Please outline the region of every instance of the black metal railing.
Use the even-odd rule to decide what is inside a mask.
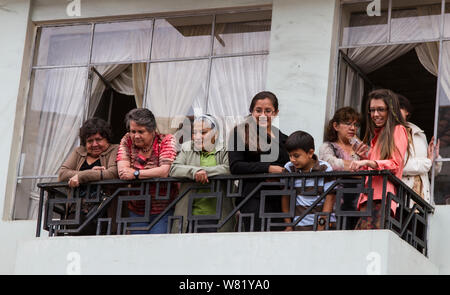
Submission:
[[[334,213],[336,221],[332,228],[338,230],[351,230],[355,226],[349,221],[362,217],[372,215],[370,211],[373,198],[372,179],[380,176],[383,180],[381,228],[391,230],[423,254],[427,256],[427,225],[428,215],[434,212],[434,208],[388,171],[362,171],[360,172],[328,172],[240,175],[226,175],[211,177],[207,185],[200,185],[187,179],[163,178],[130,181],[110,180],[90,183],[80,188],[69,188],[66,183],[38,183],[40,191],[39,211],[36,235],[40,236],[42,228],[49,232],[49,236],[72,235],[80,235],[89,227],[94,228],[95,235],[126,234],[131,230],[149,230],[167,213],[173,212],[177,204],[184,198],[188,198],[189,207],[186,213],[187,228],[185,232],[194,233],[206,228],[218,230],[231,220],[236,223],[235,231],[240,232],[246,223],[249,230],[253,231],[256,218],[260,219],[260,231],[275,231],[297,225],[318,206],[323,202],[328,194],[335,193]],[[295,187],[293,182],[301,178],[303,184],[313,181],[314,185],[306,190],[308,195],[319,195],[316,201],[297,219],[289,223],[284,222],[284,217],[294,220],[297,192],[305,193],[306,187]],[[216,198],[216,215],[193,215],[192,210],[193,199],[204,197],[208,195]],[[344,196],[352,195],[358,197],[362,192],[368,196],[368,211],[362,211],[343,209]],[[268,212],[264,205],[267,198],[289,196],[289,212]],[[170,200],[169,205],[147,227],[130,227],[133,222],[149,222],[150,218],[149,212],[155,200]],[[142,217],[129,217],[126,204],[131,201],[144,201],[146,214]],[[183,233],[183,216],[170,216],[167,232]],[[243,213],[239,211],[252,198],[259,198],[259,217],[251,213]],[[322,216],[326,216],[325,230],[330,230],[330,213],[315,212],[313,230],[318,230],[318,219]],[[231,198],[236,206],[222,216],[222,205],[225,198]],[[243,188],[248,181],[260,183],[252,190],[245,195]],[[332,179],[332,185],[325,190],[319,184],[322,178]],[[396,187],[396,195],[386,191],[388,181]],[[185,188],[171,198],[171,190],[181,185]],[[392,202],[396,204],[395,214],[389,214]],[[199,193],[198,189],[209,189],[210,193]],[[205,220],[211,221],[206,225],[199,222]],[[178,226],[174,226],[174,221],[178,221]],[[150,191],[154,192],[152,198]]]

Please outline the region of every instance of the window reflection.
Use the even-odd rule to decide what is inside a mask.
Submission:
[[[138,60],[144,60],[148,59],[151,40],[152,20],[147,20],[145,21],[123,22],[115,23],[97,24],[95,25],[92,57],[92,63],[109,62],[116,62]]]
[[[342,14],[342,39],[341,44],[342,46],[357,45],[383,43],[387,42],[388,30],[388,0],[382,0],[381,5],[380,16],[375,15],[370,17],[368,14],[367,9],[369,2],[343,5]]]
[[[79,26],[51,27],[42,28],[40,34],[40,39],[35,64],[39,66],[74,65],[87,64],[89,59],[89,49],[91,37],[91,25],[81,25]]]
[[[154,39],[152,49],[151,59],[179,58],[188,57],[197,57],[209,55],[211,46],[212,20],[212,16],[203,16],[201,17],[186,17],[162,19],[156,19],[155,24]]]
[[[237,14],[217,15],[216,20],[214,43],[214,54],[228,54],[249,52],[268,51],[269,49],[271,22],[271,11],[263,11],[259,12]]]

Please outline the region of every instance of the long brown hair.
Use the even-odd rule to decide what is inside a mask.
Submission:
[[[356,121],[359,124],[361,120],[361,116],[357,111],[350,107],[344,107],[339,109],[335,112],[335,113],[333,117],[329,122],[326,131],[325,137],[325,141],[332,142],[336,142],[338,139],[338,135],[333,125],[335,123],[340,124],[340,123]]]
[[[259,135],[260,131],[258,126],[251,114],[253,111],[257,101],[262,100],[268,98],[271,102],[274,108],[275,112],[278,112],[279,105],[278,103],[278,99],[274,93],[267,91],[263,91],[256,94],[252,99],[249,109],[250,114],[242,124],[238,126],[238,135],[244,143],[246,149],[250,151],[255,151],[259,152],[264,151],[268,149],[270,145],[265,139],[260,140]],[[272,125],[270,128],[274,128]]]
[[[401,125],[407,128],[406,123],[401,114],[399,100],[396,94],[392,91],[388,89],[379,89],[371,91],[368,95],[368,99],[366,107],[366,117],[367,127],[363,141],[368,144],[374,136],[376,127],[371,117],[369,110],[371,100],[375,99],[379,99],[383,100],[387,107],[387,120],[383,129],[379,136],[377,143],[380,147],[380,159],[382,160],[391,158],[396,148],[394,140],[394,130],[397,125]],[[407,149],[409,155],[410,149],[409,143]]]

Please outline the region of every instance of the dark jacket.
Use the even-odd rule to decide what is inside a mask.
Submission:
[[[230,139],[229,152],[228,154],[229,158],[230,170],[232,174],[253,174],[268,173],[269,167],[270,165],[274,165],[282,167],[289,161],[289,156],[285,147],[287,136],[276,128],[272,126],[272,132],[275,134],[279,134],[279,138],[268,138],[266,142],[270,142],[271,149],[265,152],[253,151],[249,151],[247,146],[245,145],[244,140],[238,131],[238,127],[235,127],[232,135],[234,139]],[[252,181],[244,181],[243,193],[246,195],[252,191],[262,180],[256,180]],[[275,145],[277,145],[278,151],[278,154],[275,161],[268,162],[261,158],[265,155],[267,156]],[[239,147],[245,146],[244,150],[238,150]]]

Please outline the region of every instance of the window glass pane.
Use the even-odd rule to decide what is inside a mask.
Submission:
[[[254,95],[261,91],[265,90],[267,71],[267,55],[258,55],[256,56],[221,58],[217,58],[213,60],[208,100],[208,113],[221,117],[226,116],[231,116],[242,117],[248,115],[250,103]]]
[[[344,4],[342,11],[342,28],[341,45],[343,46],[382,43],[387,42],[388,30],[388,0],[380,0],[381,5],[378,12],[378,7],[369,5],[377,2],[367,2],[352,4]]]
[[[210,54],[211,46],[212,16],[200,16],[198,17],[186,17],[162,19],[157,19],[155,22],[154,40],[152,50],[152,59],[161,59],[174,58],[193,57],[206,56]]]
[[[440,152],[441,156],[446,158],[450,158],[450,42],[444,42],[442,58],[441,73],[441,78],[439,88],[439,111],[438,118],[437,135],[440,140]]]
[[[72,65],[87,64],[89,59],[89,50],[91,39],[91,25],[82,25],[78,26],[52,27],[42,28],[39,39],[37,51],[37,56],[35,65],[39,66]]]
[[[56,175],[62,163],[78,143],[78,133],[81,125],[85,102],[83,96],[87,74],[87,68],[70,68],[66,69],[34,70],[31,98],[28,104],[25,122],[25,127],[21,155],[21,165],[19,173],[24,176],[43,176]],[[31,196],[36,197],[38,193],[37,180],[23,183],[30,186],[26,188],[20,187],[21,194],[16,196],[17,199],[23,198],[27,199]],[[30,195],[21,195],[26,190],[30,191]]]
[[[439,172],[440,173],[435,174],[434,200],[436,204],[450,204],[450,161],[445,161],[447,162],[440,162],[442,166],[442,167]],[[436,161],[435,165],[438,163]]]
[[[97,24],[95,25],[92,58],[92,63],[109,62],[114,62],[138,60],[148,60],[151,41],[152,20],[146,20],[144,21],[122,22],[115,23]]]
[[[404,0],[394,0],[393,4],[391,26],[391,42],[404,41],[431,40],[429,39],[439,39],[440,31],[441,1],[408,1],[406,4]]]
[[[267,51],[269,50],[271,23],[271,11],[261,11],[259,12],[254,12],[235,14],[218,15],[216,18],[214,45],[214,54],[226,54],[250,52]]]
[[[208,60],[204,60],[170,62],[154,63],[150,64],[150,71],[146,105],[154,114],[157,120],[158,128],[161,133],[171,133],[175,132],[183,118],[196,112],[205,112],[206,87],[208,64]]]

